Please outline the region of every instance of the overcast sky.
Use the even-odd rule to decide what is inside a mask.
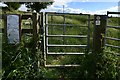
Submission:
[[[41,11],[44,12],[63,12],[63,4],[64,6],[64,12],[67,13],[83,13],[98,14],[106,14],[107,11],[118,11],[118,4],[119,0],[53,0],[56,2],[52,3],[54,4],[50,6],[49,5],[47,9]],[[22,5],[19,9],[20,10],[25,11],[28,9],[24,6],[26,5]],[[1,3],[0,5],[2,5]]]

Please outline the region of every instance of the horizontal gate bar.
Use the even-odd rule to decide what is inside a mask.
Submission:
[[[120,26],[107,26],[107,28],[113,28],[120,29]]]
[[[87,28],[89,26],[85,25],[80,25],[68,24],[47,24],[45,25],[52,26],[75,26],[86,27]]]
[[[47,35],[47,37],[69,37],[82,38],[87,38],[87,35],[83,36],[84,35],[79,36],[81,35]]]
[[[21,33],[33,33],[33,29],[21,29]],[[4,28],[0,28],[0,33],[4,33]]]
[[[87,45],[47,45],[47,47],[87,47]]]
[[[53,55],[56,54],[54,55],[58,54],[62,54],[65,55],[63,54],[67,55],[65,54],[70,55],[72,54],[73,55],[82,55],[86,53],[81,53],[69,52],[70,53],[66,52],[62,52],[58,53],[57,51],[57,53],[53,52],[48,52],[47,54]]]
[[[112,16],[108,16],[108,18],[120,18],[119,16],[117,17]]]
[[[86,14],[78,13],[80,14],[72,13],[62,13],[50,12],[46,12],[46,14],[51,15],[55,15],[53,16],[60,15],[83,15],[90,16],[90,14]]]
[[[105,44],[105,46],[116,48],[120,48],[120,46],[116,46],[108,44]]]
[[[119,41],[120,41],[120,39],[118,38],[106,37],[106,39],[114,40]]]
[[[79,67],[81,65],[45,65],[45,67]]]
[[[110,14],[120,14],[120,12],[111,12],[107,11],[107,15]]]

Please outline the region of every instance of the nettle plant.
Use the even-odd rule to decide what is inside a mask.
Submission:
[[[116,53],[108,49],[105,49],[102,54],[101,52],[98,56],[98,61],[96,67],[97,65],[97,71],[96,72],[98,79],[108,80],[109,79],[116,80],[118,75],[118,70],[117,69],[118,65],[117,67],[118,59],[118,58],[116,54],[114,54]]]

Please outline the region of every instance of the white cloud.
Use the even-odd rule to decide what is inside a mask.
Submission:
[[[3,7],[8,6],[6,4],[0,3],[0,6]]]
[[[95,11],[96,14],[106,14],[108,12],[106,11],[114,12],[118,12],[118,6],[114,6],[112,7],[111,7],[107,9]]]
[[[23,11],[27,11],[27,9],[25,5],[21,5],[21,7],[17,10]]]
[[[56,12],[63,12],[63,5],[65,5],[65,9],[64,12],[69,13],[84,13],[97,14],[106,14],[108,10],[109,11],[118,11],[118,7],[116,6],[114,6],[110,8],[102,10],[94,11],[95,12],[91,11],[87,11],[83,9],[79,9],[69,8],[68,7],[67,3],[74,2],[117,2],[120,0],[53,0],[55,1],[52,6],[50,6],[46,9],[41,11],[45,11]],[[58,8],[54,7],[56,6],[60,8]]]
[[[119,0],[88,0],[88,2],[119,2]]]
[[[65,13],[77,13],[90,14],[104,14],[102,15],[107,14],[107,11],[116,12],[118,11],[118,6],[115,6],[105,9],[94,11],[87,10],[81,9],[77,9],[66,7],[64,10]],[[63,8],[61,7],[58,8],[54,6],[51,6],[46,9],[41,11],[46,12],[58,12],[62,13],[63,12]]]
[[[72,0],[54,0],[53,6],[54,5],[55,6],[59,6],[66,5],[67,7],[67,3],[72,2],[74,1]]]
[[[119,0],[54,0],[54,1],[53,5],[56,6],[67,5],[67,3],[72,2],[119,2]]]

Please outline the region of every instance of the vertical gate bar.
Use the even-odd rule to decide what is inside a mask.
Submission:
[[[47,38],[48,32],[48,13],[45,13],[45,49],[46,47],[45,52],[45,66],[47,65],[46,61],[47,62],[46,60],[48,59],[46,59],[48,51],[48,45],[47,47],[48,43],[48,36]]]
[[[63,30],[63,35],[65,35],[66,30],[65,19],[66,18],[64,13],[63,18],[63,25],[64,23]],[[63,37],[63,44],[65,44],[65,37]]]
[[[87,53],[89,53],[90,45],[90,15],[88,15],[88,31],[87,35],[88,33],[87,40]]]
[[[41,67],[39,66],[44,64],[42,64],[43,54],[43,39],[42,34],[43,36],[42,23],[42,13],[40,11],[39,16],[38,23],[39,27],[39,31],[40,37],[39,35],[40,39],[38,43],[40,45],[38,46],[40,54],[38,54],[39,59],[38,60],[38,67]]]
[[[45,36],[44,21],[44,16],[42,11],[41,13],[41,29],[40,27],[41,33],[40,31],[41,35],[41,39],[42,38],[41,42],[42,54],[42,58],[44,59],[45,46],[44,44],[45,44],[44,40],[45,41],[44,35]],[[44,64],[45,63],[42,64],[43,66]],[[42,63],[42,61],[40,62]],[[43,61],[44,61],[44,60],[43,59]]]
[[[43,23],[42,21],[43,27],[43,36],[44,40],[43,38],[44,44],[44,67],[46,64],[46,35],[45,24],[46,24],[45,21],[46,16],[45,13],[42,13],[43,19]]]
[[[53,35],[53,27],[55,26],[50,26],[51,30],[51,35]],[[53,15],[51,15],[51,23],[49,24],[53,24]],[[53,40],[52,36],[51,39],[52,40]]]
[[[107,32],[107,28],[108,22],[106,20],[106,26],[105,31],[104,42],[104,48],[106,46],[106,42]],[[107,18],[109,14],[108,15],[108,11],[107,12],[107,16],[106,14]]]
[[[46,45],[48,45],[48,35],[47,37],[48,34],[48,30],[49,32],[48,28],[48,23],[49,25],[48,20],[48,18],[49,14],[46,14],[46,22],[45,23],[47,24],[46,27]],[[47,51],[46,55],[48,52],[48,46],[46,46],[46,53]]]

